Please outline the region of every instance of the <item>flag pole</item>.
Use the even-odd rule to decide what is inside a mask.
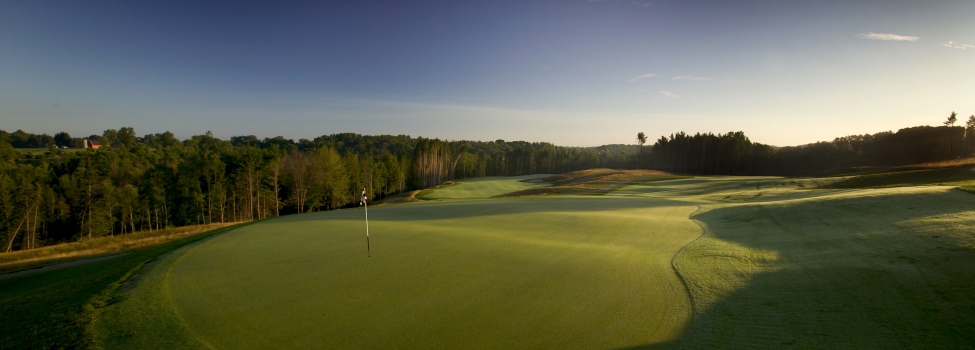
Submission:
[[[362,193],[362,197],[361,202],[364,206],[365,212],[366,227],[367,249],[367,256],[371,258],[371,250],[369,238],[368,215],[368,207],[366,193],[365,188],[364,188]]]

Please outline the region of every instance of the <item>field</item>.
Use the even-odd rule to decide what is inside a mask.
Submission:
[[[960,169],[922,175],[870,175],[804,179],[769,177],[675,177],[664,174],[623,173],[599,170],[565,177],[486,178],[458,182],[418,196],[434,201],[369,207],[371,258],[366,255],[364,211],[357,209],[293,215],[251,224],[178,248],[153,260],[95,298],[88,314],[80,315],[93,346],[107,348],[843,348],[969,348],[975,346],[970,336],[975,320],[975,196],[956,188],[972,181]],[[512,192],[548,194],[559,186],[588,189],[577,195],[497,197]],[[52,281],[52,277],[37,276],[0,279],[0,288],[13,284],[9,280]],[[17,296],[0,289],[5,306],[33,292],[27,287]],[[57,270],[36,275],[64,274]]]
[[[27,154],[34,155],[41,155],[46,153],[50,151],[50,148],[17,148],[16,150]],[[84,151],[84,148],[63,148],[57,150],[64,152],[75,152]]]

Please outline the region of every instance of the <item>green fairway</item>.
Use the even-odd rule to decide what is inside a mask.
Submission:
[[[366,257],[364,212],[360,209],[294,215],[257,223],[176,251],[156,261],[117,295],[118,302],[98,311],[91,329],[100,346],[115,348],[595,348],[663,347],[668,348],[971,348],[969,334],[975,320],[975,195],[944,186],[816,189],[845,179],[796,179],[773,177],[699,177],[664,181],[634,182],[601,196],[558,196],[449,200],[369,208],[372,257]],[[485,197],[528,183],[525,178],[487,178],[433,190],[440,198]]]
[[[975,196],[948,187],[911,187],[891,189],[809,193],[806,198],[762,203],[713,205],[694,217],[707,229],[707,234],[684,249],[675,261],[691,292],[696,312],[694,323],[683,336],[681,345],[693,348],[750,348],[799,347],[828,348],[963,348],[972,346],[971,331],[975,324]]]
[[[690,348],[766,348],[791,347],[836,348],[952,348],[973,346],[969,333],[975,326],[975,203],[972,194],[942,186],[857,189],[848,181],[832,190],[812,189],[845,179],[794,179],[771,177],[700,177],[691,179],[635,184],[614,192],[612,196],[667,198],[701,205],[702,210],[693,216],[706,230],[706,235],[687,246],[676,256],[675,265],[688,285],[695,309],[694,322],[674,345]],[[885,180],[884,184],[908,186],[917,181],[943,181],[938,178],[923,180],[919,173],[912,173],[909,179],[897,174],[871,176]],[[937,174],[956,174],[962,170],[950,169]]]
[[[290,216],[255,224],[170,255],[118,303],[103,310],[94,329],[106,347],[327,348],[469,348],[531,348],[536,347],[615,348],[664,343],[676,338],[689,320],[691,307],[686,291],[671,266],[672,256],[683,246],[700,235],[700,228],[687,218],[696,208],[666,201],[627,198],[561,197],[433,202],[370,209],[372,256],[367,258],[362,210],[349,210]]]
[[[551,175],[544,174],[531,175],[511,177],[486,177],[470,179],[457,180],[453,185],[447,186],[433,190],[424,191],[420,196],[424,200],[446,199],[463,199],[486,198],[503,195],[519,191],[536,188],[550,186],[551,184],[540,180]]]

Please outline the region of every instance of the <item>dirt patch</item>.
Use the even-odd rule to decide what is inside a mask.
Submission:
[[[382,201],[379,205],[394,204],[404,202],[411,202],[420,201],[415,197],[422,191],[416,190],[402,194],[387,198]]]

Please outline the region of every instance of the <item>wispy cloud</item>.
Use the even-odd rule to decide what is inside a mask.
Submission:
[[[673,80],[684,80],[703,81],[707,81],[714,80],[714,78],[708,77],[688,76],[676,76],[670,79]]]
[[[646,8],[648,8],[654,5],[654,3],[653,2],[643,1],[631,1],[632,4],[638,6]]]
[[[971,48],[975,49],[975,45],[960,43],[950,41],[942,45],[945,47],[956,49],[960,49],[963,50]]]
[[[634,82],[643,79],[656,77],[656,74],[652,73],[648,73],[646,74],[640,75],[630,79],[631,82]]]
[[[868,32],[870,33],[860,33],[855,37],[862,39],[876,40],[897,41],[909,41],[914,42],[919,40],[921,38],[914,36],[905,36],[893,34]]]
[[[666,97],[673,98],[679,98],[679,96],[669,91],[658,91],[659,94]]]

